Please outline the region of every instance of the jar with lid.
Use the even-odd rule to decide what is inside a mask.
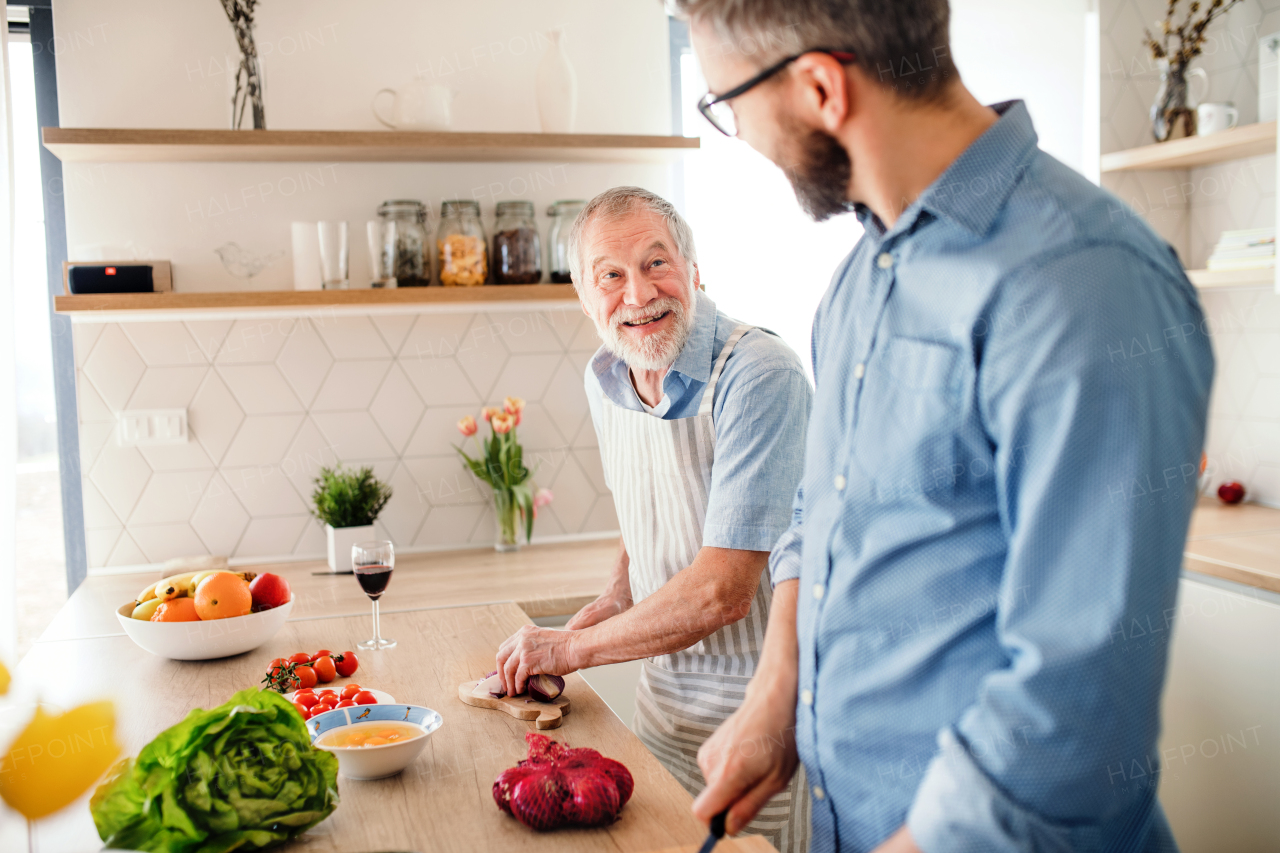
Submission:
[[[394,248],[388,247],[391,253],[390,271],[399,287],[427,286],[431,284],[432,276],[430,243],[427,231],[428,210],[421,202],[414,200],[389,200],[382,203],[376,211],[381,221],[394,223]]]
[[[574,221],[586,203],[584,200],[561,200],[553,203],[547,210],[547,214],[552,220],[548,237],[548,264],[551,282],[560,284],[571,283],[568,243],[569,235]]]
[[[479,286],[485,284],[488,276],[488,260],[487,239],[480,220],[480,207],[477,201],[463,200],[443,201],[440,222],[437,233],[440,283],[445,286]]]
[[[496,218],[492,257],[495,284],[535,284],[541,281],[541,246],[536,224],[533,203],[526,201],[503,201],[496,204]]]

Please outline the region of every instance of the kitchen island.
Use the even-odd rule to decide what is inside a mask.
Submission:
[[[464,705],[456,698],[458,684],[489,672],[497,644],[529,620],[514,602],[384,613],[383,634],[399,641],[395,649],[361,654],[361,667],[352,680],[391,693],[397,700],[440,710],[445,724],[431,736],[425,752],[402,774],[385,780],[358,783],[339,777],[341,802],[334,814],[293,843],[293,848],[322,853],[370,850],[462,851],[503,849],[573,851],[607,849],[621,851],[694,850],[706,833],[690,814],[690,797],[578,674],[567,677],[566,693],[573,705],[561,728],[546,733],[573,746],[590,746],[628,766],[636,781],[635,793],[614,825],[601,829],[535,833],[499,811],[490,794],[494,777],[526,755],[524,736],[533,726],[501,713]],[[235,692],[257,684],[271,658],[299,650],[351,648],[371,631],[368,613],[292,619],[272,640],[250,653],[211,662],[179,662],[152,656],[123,635],[42,641],[19,665],[18,678],[38,685],[42,700],[63,707],[95,697],[112,696],[117,707],[117,737],[126,752],[133,755],[162,730],[179,722],[191,708],[218,706]],[[58,815],[35,824],[30,853],[78,853],[99,845],[85,797]],[[745,840],[722,850],[765,851],[774,849],[760,839]]]

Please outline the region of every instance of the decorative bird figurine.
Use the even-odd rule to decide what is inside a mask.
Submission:
[[[256,255],[241,247],[236,242],[228,242],[214,250],[219,257],[224,267],[231,275],[246,279],[253,278],[268,266],[283,257],[287,253],[282,250],[263,255]]]

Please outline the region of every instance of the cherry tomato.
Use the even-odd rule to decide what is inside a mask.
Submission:
[[[353,701],[358,705],[366,705],[377,704],[377,699],[370,691],[361,691],[355,695]]]
[[[295,704],[300,705],[307,708],[311,708],[318,704],[320,700],[314,694],[298,692],[295,696],[293,700]]]
[[[313,715],[311,711],[308,707],[294,702],[294,706],[305,721]]]
[[[339,702],[336,708],[342,708],[355,707],[355,703],[349,700],[344,700]]]
[[[271,661],[268,667],[268,671],[270,671],[283,666],[288,662],[285,658],[276,658]]]
[[[296,653],[288,657],[288,662],[298,664],[307,664],[311,662],[311,656],[305,653]]]
[[[330,650],[323,649],[318,651],[310,658],[313,663],[319,659],[327,657],[331,654]]]
[[[358,660],[353,651],[344,651],[339,655],[333,657],[338,675],[342,677],[349,677],[357,671],[358,667]]]
[[[315,695],[315,691],[310,688],[301,688],[295,691],[295,697],[306,695]]]
[[[364,689],[358,684],[354,682],[349,682],[343,686],[343,689],[350,689],[359,690]]]
[[[317,682],[317,677],[313,668],[309,666],[298,666],[295,670],[295,676],[297,677],[302,688],[313,688]]]
[[[326,702],[320,702],[311,708],[313,716],[331,710],[336,706],[332,703]]]
[[[337,696],[337,691],[327,688],[323,688],[322,690],[316,691],[317,695],[322,697]]]
[[[333,681],[336,676],[336,667],[331,658],[327,657],[318,658],[311,666],[314,670],[320,683],[328,683]]]
[[[361,688],[357,685],[349,685],[343,689],[340,695],[342,699],[347,700],[351,699],[361,691]]]

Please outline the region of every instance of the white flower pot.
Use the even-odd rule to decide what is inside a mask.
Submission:
[[[339,528],[335,528],[326,524],[328,564],[332,572],[352,572],[352,546],[359,542],[377,539],[374,525]]]

